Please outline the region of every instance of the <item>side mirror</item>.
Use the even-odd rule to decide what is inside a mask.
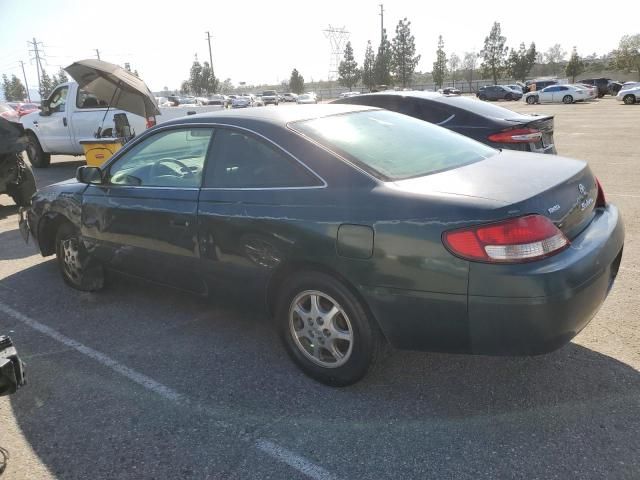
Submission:
[[[99,167],[89,166],[82,166],[77,169],[76,176],[76,180],[81,183],[90,184],[102,184],[102,171]]]
[[[40,116],[49,116],[51,113],[49,105],[47,103],[43,103],[40,108]]]

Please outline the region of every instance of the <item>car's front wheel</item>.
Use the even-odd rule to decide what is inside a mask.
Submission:
[[[102,289],[104,285],[104,270],[101,264],[91,257],[84,247],[79,235],[78,230],[69,223],[65,222],[58,229],[56,236],[56,255],[61,273],[64,280],[68,285],[78,290],[92,292]]]
[[[38,139],[34,133],[30,132],[28,134],[28,141],[26,151],[27,151],[27,155],[32,166],[36,168],[47,168],[50,164],[51,158],[50,154],[44,152],[42,148]]]
[[[331,386],[345,386],[355,383],[363,377],[378,358],[384,341],[381,334],[361,303],[346,286],[327,274],[316,272],[308,272],[291,276],[281,288],[275,317],[280,335],[291,358],[305,373],[316,380]]]
[[[623,100],[624,104],[629,105],[631,105],[635,103],[636,102],[636,98],[635,95],[625,95],[623,98]]]

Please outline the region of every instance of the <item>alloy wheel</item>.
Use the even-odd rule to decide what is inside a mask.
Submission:
[[[299,293],[291,302],[289,312],[289,330],[296,346],[309,360],[324,368],[336,368],[345,364],[349,359],[353,350],[354,334],[352,325],[344,309],[331,296],[316,290],[310,290]]]
[[[70,280],[71,280],[75,283],[79,283],[81,279],[82,267],[79,257],[79,251],[78,240],[74,238],[68,238],[61,241],[62,249],[64,270]]]

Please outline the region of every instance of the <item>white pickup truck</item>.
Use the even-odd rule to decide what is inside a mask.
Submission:
[[[79,88],[76,82],[67,82],[57,86],[46,101],[42,101],[42,110],[23,116],[21,120],[28,137],[27,154],[32,165],[37,168],[49,167],[51,155],[83,155],[83,148],[79,141],[94,138],[99,126],[103,130],[114,127],[114,114],[125,113],[133,133],[140,134],[146,129],[158,123],[189,114],[204,112],[223,108],[219,106],[181,108],[172,107],[160,108],[161,115],[156,118],[146,118],[116,109],[107,109],[107,105],[99,100],[93,95]]]

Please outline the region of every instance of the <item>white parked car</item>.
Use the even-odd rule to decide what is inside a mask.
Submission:
[[[299,95],[296,100],[298,104],[316,104],[319,102],[318,101],[315,95],[310,93],[304,93],[306,94]]]
[[[525,94],[523,98],[528,104],[543,103],[561,103],[570,104],[575,102],[588,100],[591,94],[584,89],[573,85],[551,85],[539,91],[535,91]]]
[[[584,89],[589,95],[589,99],[594,99],[598,98],[598,87],[593,85],[585,84],[579,84],[581,83],[573,85],[581,89]]]
[[[640,103],[640,82],[633,86],[628,87],[624,87],[617,93],[616,99],[623,102],[628,105]]]
[[[253,107],[255,104],[255,96],[248,94],[246,95],[240,95],[232,100],[232,108],[242,108]]]
[[[339,98],[348,98],[350,97],[359,95],[360,93],[356,91],[349,91],[347,92],[343,92],[339,94]]]

